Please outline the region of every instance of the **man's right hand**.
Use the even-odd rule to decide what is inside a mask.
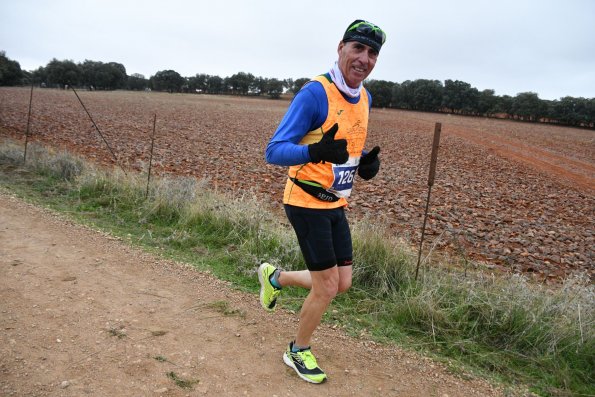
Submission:
[[[317,163],[321,161],[327,161],[336,164],[343,164],[349,160],[349,154],[347,150],[347,143],[346,139],[341,139],[335,140],[335,136],[338,129],[338,125],[336,122],[325,134],[324,132],[322,139],[316,143],[308,145],[309,154],[312,162]]]

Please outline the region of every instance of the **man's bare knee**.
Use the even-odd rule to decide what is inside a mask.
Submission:
[[[325,283],[323,287],[316,291],[319,298],[325,301],[331,302],[334,298],[338,293],[338,284],[336,283]]]
[[[352,285],[352,281],[350,280],[341,280],[338,287],[338,294],[346,292],[351,286]]]
[[[312,292],[313,292],[319,300],[330,302],[337,295],[339,288],[339,278],[336,276],[332,276],[330,277],[326,277],[313,284]]]

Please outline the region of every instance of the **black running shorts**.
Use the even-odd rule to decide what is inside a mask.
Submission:
[[[353,252],[351,235],[349,225],[343,207],[332,209],[314,209],[285,205],[286,214],[295,231],[308,270],[313,271],[325,270],[336,266],[348,266],[352,265]]]

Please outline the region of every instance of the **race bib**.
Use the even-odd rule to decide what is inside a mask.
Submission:
[[[350,157],[346,163],[342,164],[333,164],[332,167],[334,178],[332,185],[328,190],[330,192],[341,198],[348,198],[351,193],[355,176],[360,159],[360,157]]]

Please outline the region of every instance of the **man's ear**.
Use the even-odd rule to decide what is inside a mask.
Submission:
[[[345,43],[341,40],[339,43],[337,50],[338,53],[340,53],[342,49],[345,45]]]

